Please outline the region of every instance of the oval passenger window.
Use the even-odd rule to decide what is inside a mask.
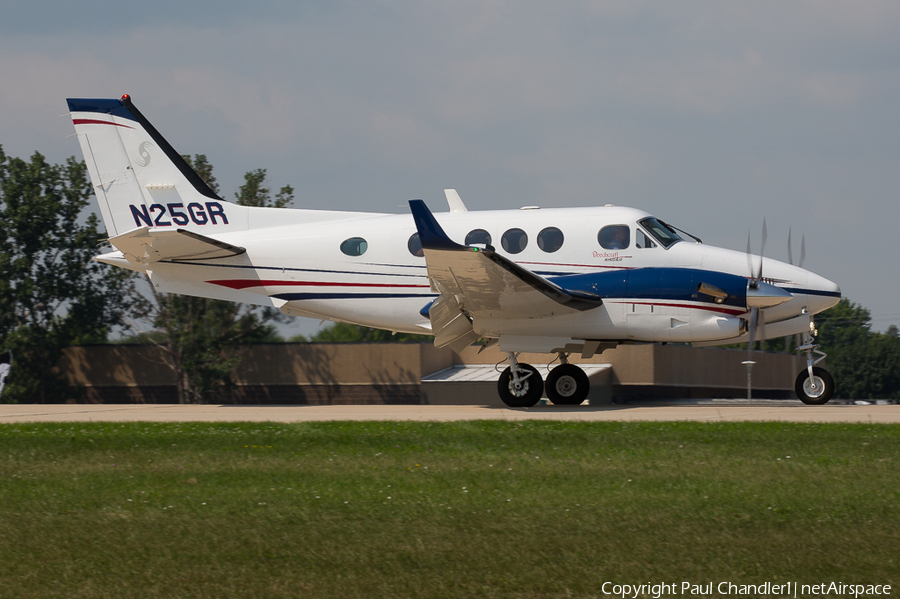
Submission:
[[[511,254],[517,254],[524,250],[528,242],[527,234],[523,230],[516,228],[505,231],[501,239],[501,244],[504,250]]]
[[[408,244],[408,249],[410,253],[414,256],[419,257],[423,257],[424,253],[421,241],[418,233],[414,233],[409,239]]]
[[[538,236],[538,244],[540,249],[548,253],[552,253],[560,249],[563,243],[564,239],[562,231],[555,227],[547,227],[540,232]]]
[[[345,255],[352,256],[361,256],[367,251],[367,243],[365,239],[358,237],[354,237],[348,239],[341,243],[340,249]]]
[[[489,233],[482,229],[475,229],[467,234],[465,241],[465,245],[473,245],[477,244],[484,245],[491,245],[491,237]]]

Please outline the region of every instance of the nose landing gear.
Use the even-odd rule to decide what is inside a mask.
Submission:
[[[795,383],[795,391],[798,397],[805,405],[823,405],[831,399],[834,391],[834,383],[833,378],[825,369],[815,366],[825,358],[826,354],[818,350],[818,346],[815,342],[816,329],[810,315],[809,331],[804,334],[803,344],[796,349],[806,353],[807,363],[807,368],[799,373]],[[818,358],[812,355],[817,354]]]

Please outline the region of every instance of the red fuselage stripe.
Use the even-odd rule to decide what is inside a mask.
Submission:
[[[587,268],[617,269],[632,269],[633,267],[602,265],[580,264],[558,263],[532,262],[522,261],[517,264],[525,264],[549,267],[559,267],[566,266],[570,267]]]
[[[270,287],[293,286],[320,287],[353,287],[376,288],[416,288],[429,289],[430,285],[398,284],[360,283],[344,282],[326,282],[304,281],[256,280],[237,279],[239,280],[215,280],[205,281],[208,283],[226,287],[237,290],[255,287]]]
[[[77,125],[84,124],[96,124],[111,125],[120,127],[133,129],[133,127],[108,121],[99,120],[93,119],[73,119],[73,124]]]

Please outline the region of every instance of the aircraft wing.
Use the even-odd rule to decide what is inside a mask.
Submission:
[[[110,243],[120,251],[129,262],[135,265],[144,265],[159,261],[178,261],[221,258],[245,253],[245,248],[236,246],[184,229],[165,229],[142,227],[109,239]]]
[[[431,288],[441,295],[432,306],[432,323],[438,347],[449,345],[457,339],[471,338],[471,321],[478,318],[501,319],[525,319],[540,318],[591,309],[602,305],[601,297],[588,293],[564,289],[505,258],[493,250],[460,245],[450,240],[422,200],[410,200],[410,206],[424,251]],[[464,315],[469,322],[467,331],[461,324],[458,314]],[[442,329],[446,329],[446,340],[442,334]]]

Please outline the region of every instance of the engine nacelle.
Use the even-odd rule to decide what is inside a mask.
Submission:
[[[747,331],[747,320],[738,317],[714,313],[701,309],[662,309],[656,308],[653,313],[630,313],[626,315],[628,337],[635,340],[665,342],[688,342],[711,341],[736,337]]]

